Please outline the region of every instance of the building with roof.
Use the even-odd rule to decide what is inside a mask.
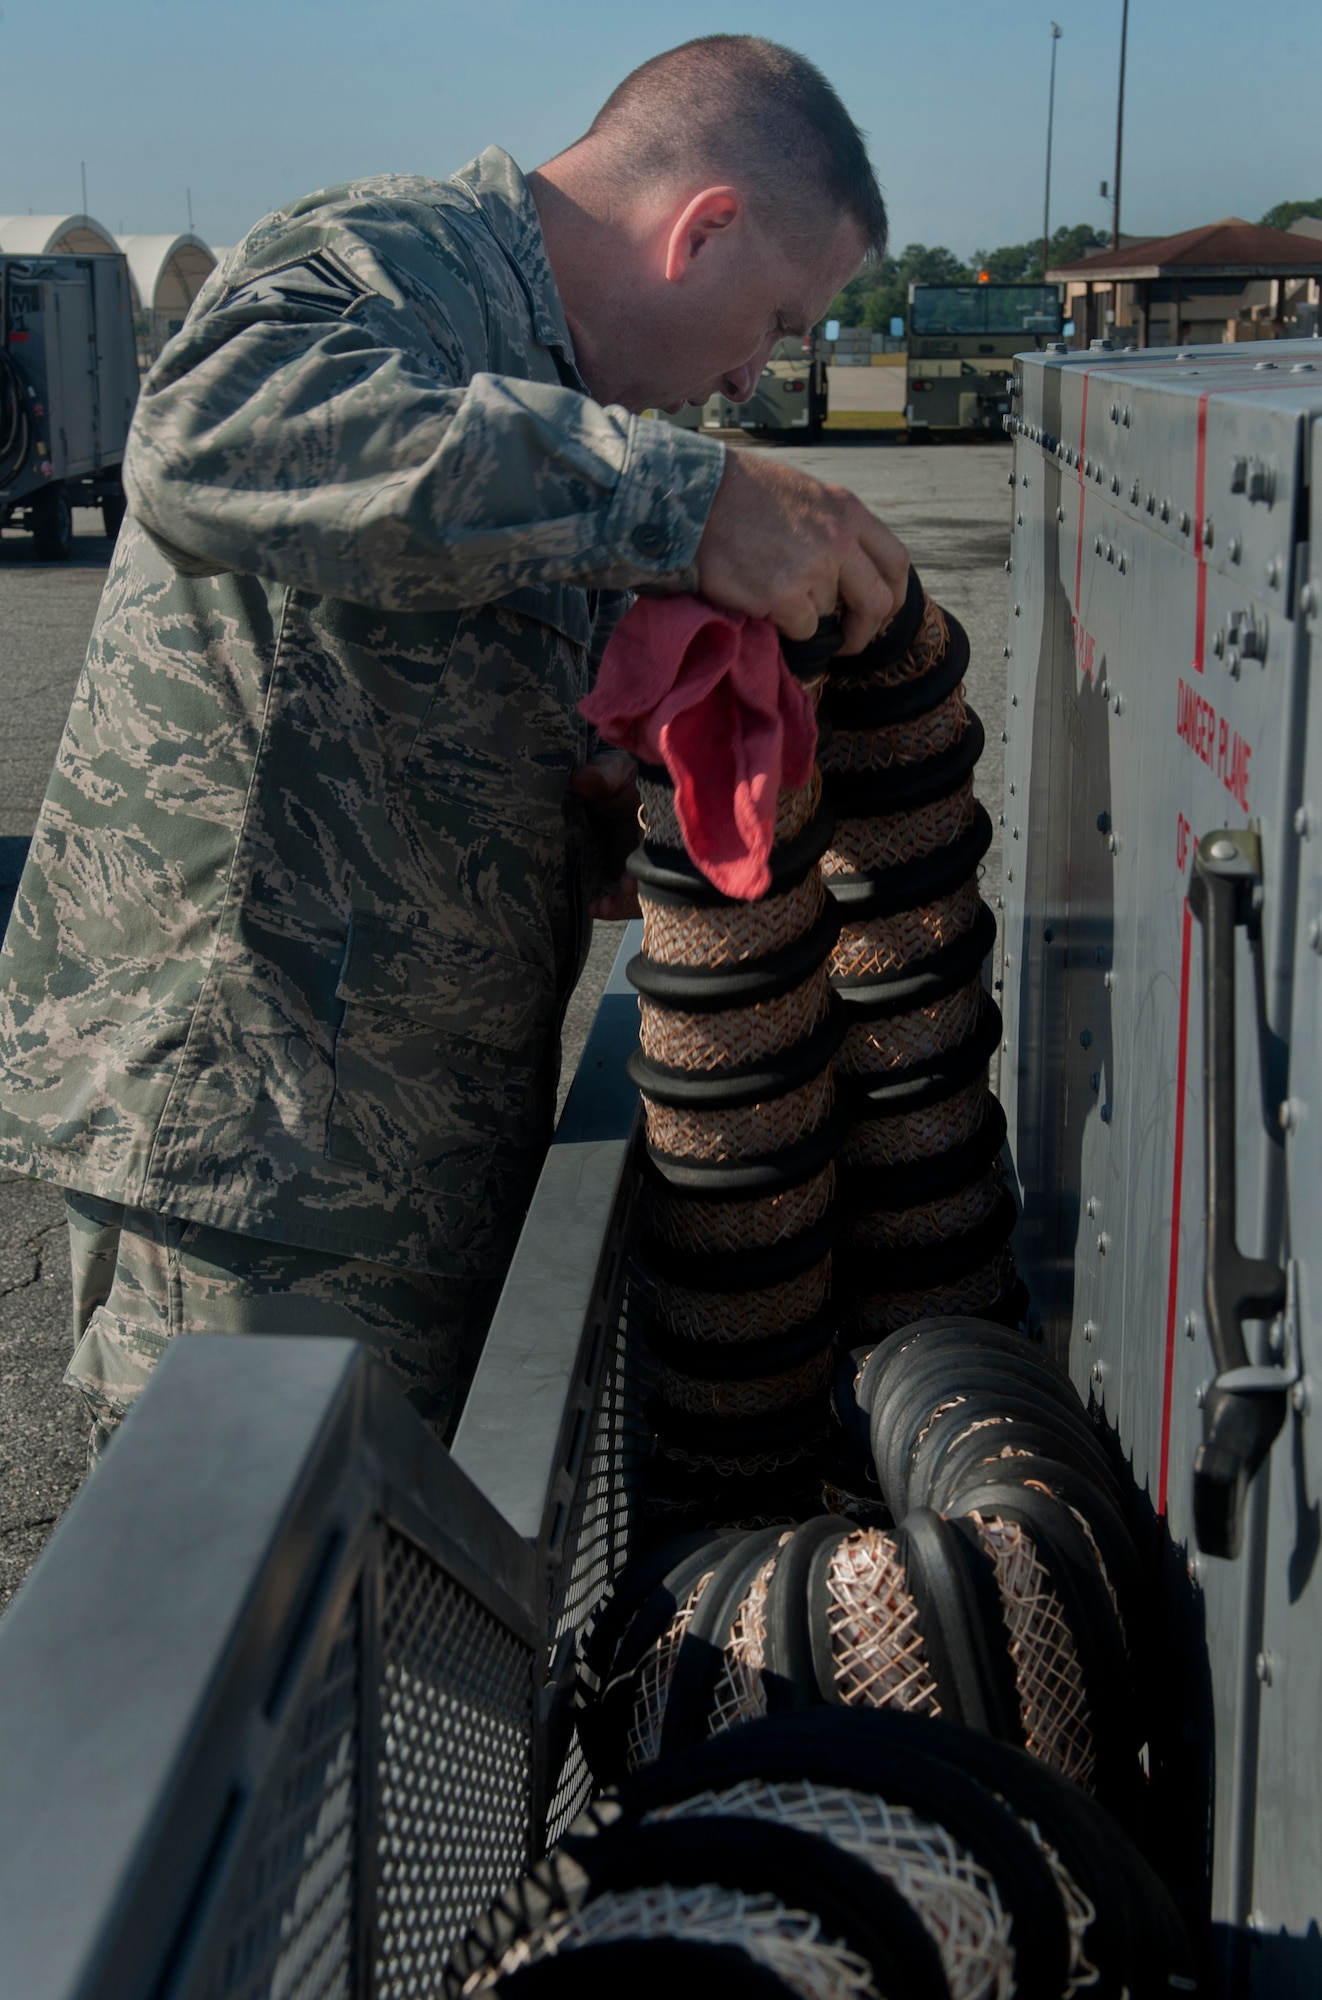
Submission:
[[[28,215],[0,216],[0,252],[19,255],[80,254],[118,251],[118,245],[112,233],[94,218],[86,215]]]
[[[1276,231],[1231,217],[1177,235],[1127,243],[1119,249],[1099,252],[1046,273],[1047,280],[1066,287],[1066,317],[1074,320],[1076,346],[1086,347],[1092,338],[1109,337],[1143,346],[1305,334],[1316,331],[1322,266],[1322,237],[1300,230]]]
[[[180,328],[193,301],[218,260],[213,252],[200,237],[190,232],[177,235],[126,235],[116,238],[116,245],[127,257],[134,298],[140,365],[148,366],[172,334]]]

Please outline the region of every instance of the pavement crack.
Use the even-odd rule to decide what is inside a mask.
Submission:
[[[54,1525],[60,1517],[57,1513],[47,1515],[23,1518],[0,1523],[0,1538],[35,1528]]]

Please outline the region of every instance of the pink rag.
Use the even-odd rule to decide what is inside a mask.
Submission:
[[[768,890],[778,791],[801,789],[811,779],[817,744],[816,720],[810,698],[783,662],[777,630],[766,620],[723,611],[691,596],[639,599],[624,616],[607,645],[595,687],[578,708],[607,741],[646,761],[664,764],[674,781],[677,816],[687,852],[705,876],[725,895],[750,900]]]

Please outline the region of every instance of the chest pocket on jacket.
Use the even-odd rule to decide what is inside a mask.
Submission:
[[[554,983],[539,966],[462,936],[355,912],[336,993],[344,1008],[334,1048],[335,1079],[326,1139],[327,1157],[373,1171],[385,1182],[438,1189],[453,1196],[457,1249],[487,1208],[526,1202],[549,1133],[554,1067],[548,1042],[555,1011]]]

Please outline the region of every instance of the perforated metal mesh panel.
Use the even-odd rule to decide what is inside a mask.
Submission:
[[[553,1596],[550,1636],[552,1662],[576,1638],[592,1609],[626,1561],[638,1523],[638,1477],[652,1441],[643,1410],[655,1371],[639,1333],[651,1305],[650,1287],[636,1262],[626,1268],[618,1299],[610,1310],[611,1331],[591,1419],[591,1430],[577,1484],[565,1540],[565,1556]],[[572,1737],[547,1813],[546,1841],[553,1845],[586,1802],[592,1785],[575,1733]]]
[[[340,1621],[324,1668],[308,1692],[288,1732],[285,1752],[257,1827],[221,1964],[206,1991],[210,2000],[348,2000],[353,1992],[353,1956],[358,1907],[357,1835],[360,1769],[361,1598],[356,1589]]]
[[[409,1541],[391,1532],[386,1538],[382,1567],[378,1934],[375,1992],[387,2000],[417,2000],[437,1992],[446,1958],[464,1932],[526,1864],[529,1856],[532,1731],[532,1657],[528,1650]]]

